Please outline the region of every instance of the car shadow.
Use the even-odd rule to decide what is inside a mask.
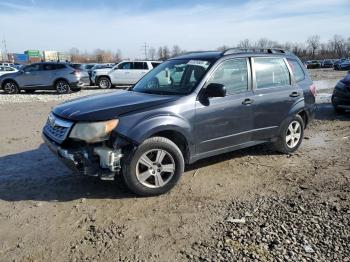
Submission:
[[[0,157],[0,199],[6,201],[21,201],[26,200],[56,202],[64,202],[83,198],[100,199],[116,199],[133,198],[137,197],[127,189],[120,176],[116,181],[101,181],[99,178],[76,175],[61,163],[48,149],[43,143],[36,149],[6,156]],[[248,155],[255,155],[276,154],[266,146],[262,145],[254,147],[224,154],[199,161],[186,167],[186,171],[194,170],[203,167],[234,158],[239,158]]]
[[[350,121],[350,111],[348,111],[344,113],[336,113],[331,103],[319,103],[318,105],[317,103],[317,108],[315,114],[315,119],[318,120],[327,120],[332,121],[336,120],[345,121]]]

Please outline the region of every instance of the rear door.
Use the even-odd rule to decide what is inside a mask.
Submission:
[[[148,72],[149,68],[147,62],[135,62],[133,63],[132,78],[132,82],[130,82],[130,84],[134,84],[139,80]]]
[[[253,123],[251,107],[243,102],[252,94],[250,87],[250,69],[248,60],[245,58],[236,58],[223,61],[216,69],[207,82],[206,86],[211,83],[222,84],[226,87],[227,93],[225,97],[210,98],[202,101],[199,98],[196,102],[196,120],[195,124],[196,150],[197,154],[213,154],[218,153],[222,150],[228,149],[238,145],[245,144],[251,140],[251,134],[250,132],[253,128]]]
[[[255,140],[263,140],[268,139],[277,135],[279,127],[288,116],[289,112],[295,103],[303,98],[303,90],[292,80],[289,66],[285,58],[281,57],[251,57],[252,64],[253,80],[253,95],[251,98],[254,121],[254,131],[251,136]]]

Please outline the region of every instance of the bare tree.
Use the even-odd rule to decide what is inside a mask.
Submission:
[[[315,58],[315,54],[317,49],[319,48],[320,44],[320,36],[318,35],[314,35],[310,37],[307,40],[308,47],[311,49],[312,54],[312,58]]]
[[[173,57],[175,57],[181,54],[181,49],[178,45],[174,45],[172,49],[171,57],[172,56]]]
[[[218,51],[222,51],[222,52],[229,49],[229,47],[225,45],[221,46],[217,48]]]
[[[156,58],[156,51],[154,47],[150,47],[148,50],[148,56],[151,60],[155,60]]]
[[[116,53],[114,55],[114,62],[118,63],[118,62],[122,61],[122,54],[120,49],[117,49]]]
[[[330,41],[330,45],[334,53],[340,58],[344,55],[345,51],[345,40],[342,36],[338,35],[334,35],[332,39]]]
[[[166,60],[170,58],[170,51],[168,47],[166,46],[164,46],[163,49],[163,56],[162,60]]]
[[[238,45],[239,48],[250,48],[252,46],[250,41],[249,39],[245,39],[241,41],[240,41]]]

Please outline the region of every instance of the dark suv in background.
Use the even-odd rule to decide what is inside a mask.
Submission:
[[[23,90],[27,93],[32,93],[36,90],[56,90],[60,94],[68,93],[72,90],[73,91],[79,90],[78,85],[80,76],[78,71],[77,71],[67,64],[63,63],[56,63],[51,62],[47,63],[36,63],[24,67],[17,72],[5,75],[0,77],[0,85],[6,94],[15,94]]]
[[[170,59],[152,70],[130,89],[111,93],[87,97],[64,103],[54,108],[50,114],[43,130],[43,137],[50,149],[69,166],[81,174],[97,176],[103,179],[114,179],[118,174],[122,175],[129,189],[137,194],[146,196],[162,194],[170,190],[178,181],[184,171],[184,166],[201,159],[231,151],[264,143],[272,143],[277,151],[288,154],[293,153],[301,144],[305,128],[314,116],[316,90],[301,61],[294,55],[283,50],[267,49],[231,49],[224,52],[194,52]]]

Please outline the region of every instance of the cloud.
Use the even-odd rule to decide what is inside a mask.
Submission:
[[[141,45],[145,42],[152,46],[166,45],[170,46],[177,44],[186,50],[213,49],[224,44],[229,45],[235,45],[241,39],[248,38],[255,40],[264,37],[282,42],[287,41],[295,42],[305,41],[308,36],[318,33],[324,41],[336,34],[341,34],[347,37],[350,36],[350,32],[347,21],[350,19],[350,15],[344,7],[349,7],[349,1],[335,0],[331,2],[322,0],[288,1],[265,0],[263,1],[250,1],[238,5],[228,6],[210,4],[197,4],[187,8],[158,9],[145,11],[134,11],[123,8],[118,9],[105,7],[101,7],[96,10],[85,8],[69,10],[36,7],[19,12],[1,14],[0,32],[4,33],[7,39],[9,49],[22,52],[27,49],[54,50],[64,51],[72,47],[78,47],[81,51],[99,48],[114,50],[121,49],[124,55],[132,58],[142,56]]]

